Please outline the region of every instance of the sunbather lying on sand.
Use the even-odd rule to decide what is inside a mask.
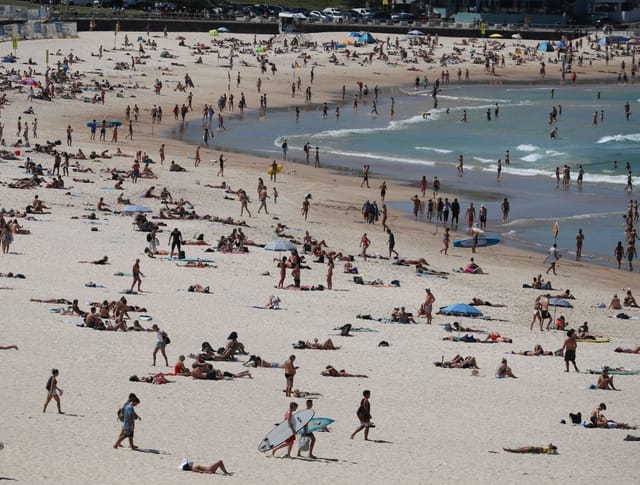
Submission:
[[[341,348],[334,345],[331,339],[327,339],[324,343],[320,343],[318,338],[313,338],[313,342],[307,341],[305,343],[305,348],[309,349],[330,350],[336,350]]]
[[[270,368],[284,368],[284,364],[276,362],[266,361],[259,356],[251,355],[248,361],[242,364],[246,367],[254,367],[259,368],[257,367]]]
[[[136,375],[132,375],[129,379],[130,382],[142,382],[154,384],[161,384],[172,383],[176,381],[171,381],[167,379],[163,373],[158,373],[149,376],[145,376],[139,377]]]
[[[476,358],[472,356],[463,357],[457,354],[454,358],[448,361],[444,361],[444,356],[440,362],[434,362],[434,365],[438,367],[451,368],[469,368],[478,369]]]
[[[473,306],[481,306],[502,307],[506,307],[506,305],[502,304],[492,304],[491,302],[474,297],[473,297],[471,302],[470,305]]]
[[[533,351],[526,351],[516,352],[512,351],[511,353],[516,355],[533,356],[549,356],[554,355],[553,352],[549,351],[544,351],[544,350],[541,345],[537,344],[536,344]]]
[[[209,293],[210,293],[210,289],[208,285],[205,287],[199,284],[194,284],[196,285],[190,285],[187,290],[188,292]]]
[[[639,346],[634,349],[628,348],[626,349],[621,347],[617,347],[614,351],[620,353],[627,353],[640,354],[640,346]]]
[[[105,265],[110,264],[108,256],[104,256],[104,257],[97,260],[92,261],[88,261],[84,260],[83,261],[79,261],[79,263],[85,263],[99,265]]]
[[[352,374],[348,373],[344,370],[339,370],[341,371],[336,370],[333,366],[327,365],[324,371],[321,372],[321,375],[331,377],[349,377],[364,378],[368,378],[368,375],[356,374]]]
[[[191,374],[194,379],[207,380],[219,380],[239,378],[246,377],[252,378],[251,374],[247,371],[243,371],[239,373],[235,374],[228,372],[224,372],[219,369],[214,369],[210,364],[206,364],[199,367],[197,366],[192,368],[192,374]]]
[[[545,447],[528,446],[517,448],[503,448],[504,451],[512,453],[520,453],[543,454],[557,454],[557,447],[551,443]]]

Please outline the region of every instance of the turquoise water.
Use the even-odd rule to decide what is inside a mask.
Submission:
[[[345,104],[330,102],[327,119],[322,117],[321,106],[304,107],[297,123],[293,109],[270,112],[260,121],[255,113],[247,113],[240,119],[228,113],[227,132],[217,132],[214,141],[221,148],[242,150],[280,158],[282,139],[287,138],[290,158],[303,162],[302,146],[306,143],[320,147],[322,165],[350,169],[356,175],[364,163],[372,165],[372,177],[401,180],[416,187],[423,174],[430,181],[436,175],[442,182],[442,191],[460,199],[463,213],[469,202],[486,205],[489,212],[489,230],[514,244],[546,249],[553,240],[551,228],[557,220],[560,227],[559,245],[573,249],[576,232],[582,227],[586,237],[584,249],[585,257],[602,262],[612,259],[614,245],[624,237],[623,215],[630,197],[624,190],[627,180],[625,166],[628,162],[635,175],[640,171],[637,155],[640,144],[640,89],[633,86],[500,86],[473,85],[469,86],[444,86],[438,97],[438,109],[434,109],[431,93],[408,88],[381,92],[377,103],[378,117],[371,114],[372,94],[361,99],[358,112],[352,109],[353,92],[347,94]],[[572,168],[572,182],[566,189],[556,184],[555,169],[566,164]],[[181,132],[176,128],[174,136],[195,141],[200,139],[201,125],[193,122]],[[511,222],[501,224],[499,205],[504,196],[511,201]],[[388,205],[410,212],[410,204],[405,201],[395,201],[391,192],[388,196]],[[464,155],[464,177],[455,175],[458,155]],[[584,169],[584,184],[580,188],[575,180],[580,164]],[[549,114],[554,106],[560,111],[555,124],[549,125]],[[503,160],[501,180],[496,179],[497,159]],[[628,100],[632,114],[629,121],[625,118],[624,105]],[[390,118],[391,96],[395,98],[395,116]],[[510,150],[511,166],[504,165],[506,150]],[[551,139],[550,130],[558,128],[558,139]],[[337,104],[342,109],[339,120],[334,114]],[[593,114],[598,111],[597,127],[593,125]],[[468,123],[460,121],[465,109]],[[491,109],[491,120],[487,120],[487,109]],[[495,117],[496,102],[499,108],[499,117]],[[363,193],[363,200],[373,195]],[[422,112],[430,112],[425,120]]]

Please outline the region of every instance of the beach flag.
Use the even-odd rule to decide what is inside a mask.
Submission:
[[[46,49],[45,54],[45,62],[48,67],[49,61],[49,49]]]
[[[17,35],[12,35],[12,47],[14,51],[14,56],[16,52],[18,47],[18,39]]]
[[[484,36],[486,35],[486,23],[482,22],[480,26],[481,28],[481,35]]]
[[[555,242],[556,242],[559,230],[558,222],[556,221],[553,226],[554,243]]]

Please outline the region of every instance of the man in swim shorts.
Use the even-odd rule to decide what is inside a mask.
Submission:
[[[562,349],[564,357],[566,368],[565,372],[569,372],[569,363],[572,363],[576,372],[579,372],[575,360],[577,345],[577,338],[575,330],[571,329],[567,331],[567,337],[564,342]]]

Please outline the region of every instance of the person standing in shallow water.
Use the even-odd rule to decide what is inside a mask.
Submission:
[[[576,237],[576,261],[581,261],[582,245],[583,247],[584,235],[581,228],[580,228]]]

